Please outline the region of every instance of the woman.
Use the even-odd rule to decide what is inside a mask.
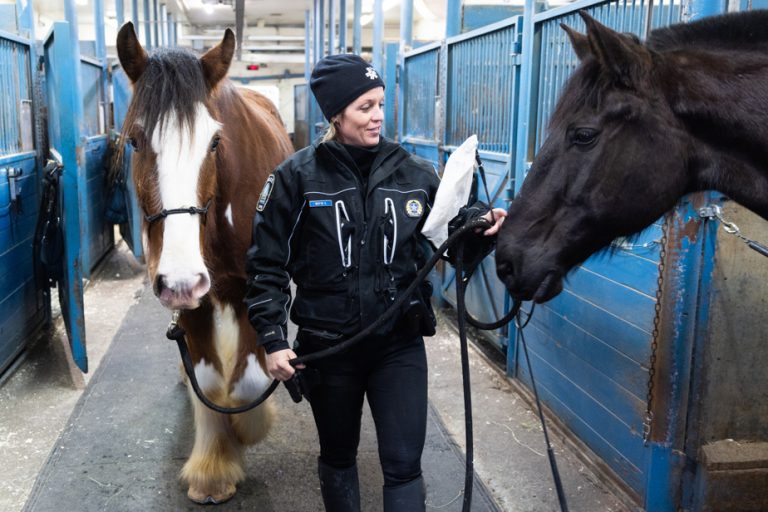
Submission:
[[[357,55],[332,55],[317,63],[309,84],[330,126],[323,140],[296,153],[277,168],[262,191],[254,221],[253,244],[248,253],[249,288],[246,297],[250,319],[267,353],[267,367],[271,377],[285,381],[295,374],[289,359],[334,345],[360,331],[380,317],[410,283],[426,259],[421,229],[440,181],[430,164],[413,156],[397,144],[380,136],[383,120],[384,84],[372,67]],[[320,439],[319,473],[325,510],[336,512],[360,510],[356,461],[363,401],[367,395],[376,427],[380,460],[384,476],[384,512],[424,511],[425,497],[420,461],[425,439],[427,407],[427,365],[422,335],[434,334],[429,298],[432,288],[427,284],[396,317],[371,337],[344,353],[315,362],[302,372]],[[296,353],[289,346],[286,333],[291,277],[296,285],[296,295],[289,318],[299,326]],[[497,233],[506,211],[495,209],[495,224],[483,233],[488,237]]]

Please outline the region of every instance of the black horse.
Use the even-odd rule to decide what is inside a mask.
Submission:
[[[768,220],[768,10],[725,15],[655,30],[644,45],[636,37],[615,32],[581,12],[588,30],[585,36],[563,25],[581,63],[564,88],[544,142],[499,234],[496,256],[498,274],[514,298],[544,303],[562,291],[562,281],[569,271],[616,238],[637,233],[655,221],[688,192],[716,189]]]

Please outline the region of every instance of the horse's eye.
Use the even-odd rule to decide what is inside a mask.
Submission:
[[[139,149],[138,143],[136,139],[134,137],[130,137],[128,140],[134,151],[138,151]]]
[[[220,142],[220,138],[219,136],[215,136],[212,141],[211,146],[211,152],[215,151]]]
[[[572,139],[573,144],[581,146],[587,146],[593,144],[595,141],[599,132],[597,130],[586,128],[580,128],[575,130]]]

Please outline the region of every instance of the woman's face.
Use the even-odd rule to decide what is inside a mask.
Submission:
[[[381,129],[384,117],[384,87],[378,87],[368,91],[360,96],[347,106],[334,120],[339,141],[346,144],[365,147],[373,146],[379,143]]]

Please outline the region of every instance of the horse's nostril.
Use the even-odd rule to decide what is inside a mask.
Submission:
[[[197,282],[193,285],[192,289],[192,295],[196,297],[200,297],[206,294],[210,287],[210,281],[208,275],[205,273],[197,273]]]

